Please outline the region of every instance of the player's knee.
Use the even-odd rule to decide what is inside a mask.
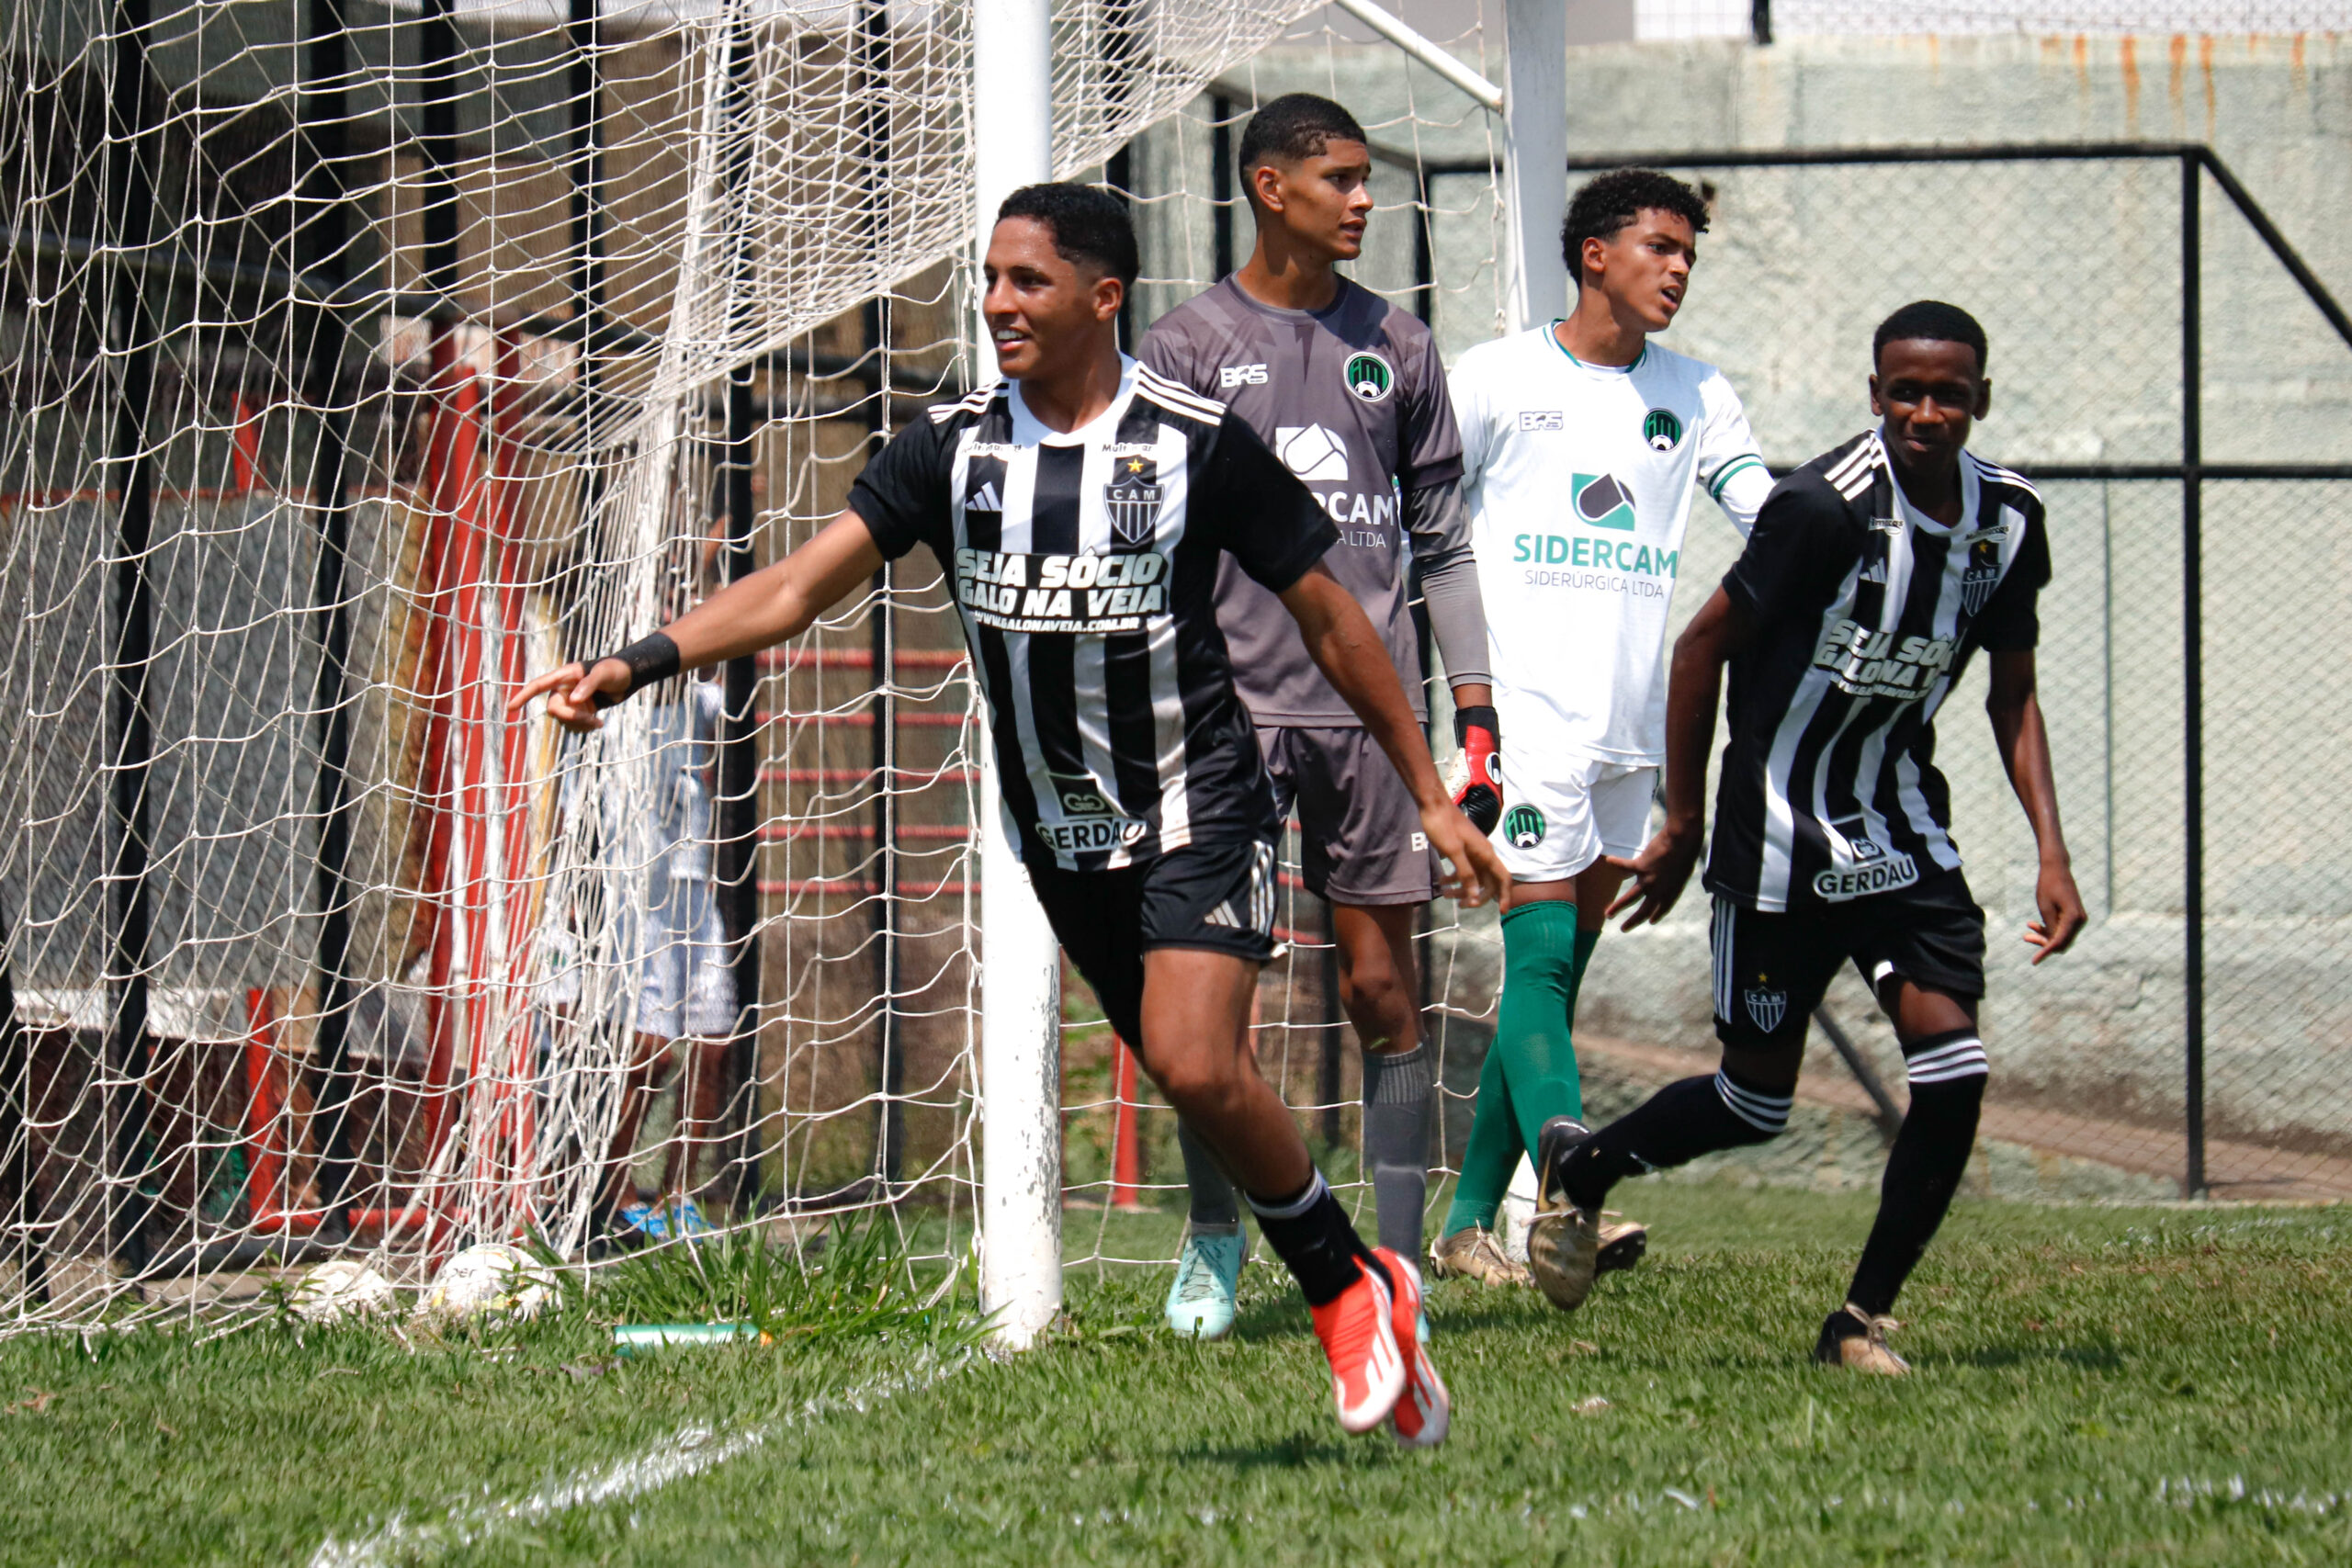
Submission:
[[[1363,1048],[1369,1052],[1408,1051],[1417,1041],[1417,1020],[1411,989],[1394,965],[1384,958],[1373,964],[1361,964],[1341,977],[1340,997],[1343,1010],[1356,1026]]]
[[[1171,1107],[1189,1122],[1204,1113],[1213,1117],[1237,1102],[1243,1090],[1246,1067],[1237,1054],[1204,1050],[1189,1052],[1159,1059],[1146,1058],[1146,1069]]]
[[[1803,1030],[1770,1034],[1741,1025],[1729,1025],[1719,1020],[1716,1031],[1724,1047],[1720,1064],[1738,1082],[1754,1086],[1761,1092],[1778,1096],[1791,1093],[1801,1073],[1804,1043]]]

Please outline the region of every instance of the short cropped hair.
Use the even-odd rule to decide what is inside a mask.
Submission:
[[[1574,194],[1560,232],[1563,255],[1573,277],[1582,282],[1581,247],[1587,239],[1608,240],[1634,222],[1643,210],[1663,210],[1684,218],[1696,235],[1708,230],[1708,211],[1702,195],[1690,186],[1658,170],[1628,167],[1611,171],[1590,180]]]
[[[1344,107],[1328,98],[1303,92],[1283,95],[1261,107],[1243,128],[1237,164],[1245,190],[1251,189],[1250,171],[1272,158],[1294,162],[1325,152],[1329,141],[1340,140],[1369,142],[1363,127]]]
[[[1887,317],[1875,331],[1872,346],[1874,367],[1888,343],[1899,341],[1935,341],[1962,344],[1974,351],[1980,377],[1987,366],[1987,340],[1983,327],[1969,312],[1954,305],[1936,300],[1920,300],[1905,305]]]
[[[1122,199],[1092,186],[1064,182],[1032,185],[1013,191],[1000,206],[997,221],[1021,218],[1044,223],[1051,231],[1057,254],[1074,265],[1090,265],[1132,289],[1139,271],[1139,253],[1132,220]]]

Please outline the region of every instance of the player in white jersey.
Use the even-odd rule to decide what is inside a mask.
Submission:
[[[1745,535],[1771,486],[1737,396],[1720,370],[1651,342],[1681,308],[1707,211],[1695,190],[1656,170],[1623,169],[1596,177],[1575,195],[1563,231],[1564,255],[1578,279],[1576,308],[1566,320],[1468,350],[1452,376],[1501,732],[1510,738],[1498,847],[1517,886],[1504,920],[1505,981],[1461,1178],[1432,1260],[1435,1271],[1500,1281],[1523,1279],[1494,1241],[1493,1218],[1521,1156],[1534,1155],[1545,1124],[1582,1115],[1571,1029],[1579,985],[1627,861],[1642,849],[1665,744],[1663,647],[1694,490],[1703,489]],[[1557,1301],[1549,1235],[1559,1217],[1539,1214],[1529,1236],[1534,1280]],[[1641,1226],[1619,1223],[1601,1238],[1601,1267],[1628,1267],[1646,1244]]]

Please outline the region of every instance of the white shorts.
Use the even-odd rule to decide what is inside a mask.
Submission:
[[[732,1035],[736,1023],[736,994],[723,923],[712,886],[704,880],[660,880],[653,886],[654,908],[641,911],[640,989],[637,1018],[639,1032],[666,1038],[722,1039]]]
[[[1572,878],[1607,855],[1629,859],[1638,852],[1648,839],[1651,809],[1658,772],[1654,766],[1577,760],[1515,766],[1506,747],[1502,773],[1504,812],[1493,839],[1501,859],[1516,882],[1554,882]]]

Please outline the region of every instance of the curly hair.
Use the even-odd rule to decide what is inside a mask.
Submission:
[[[1590,180],[1575,193],[1563,223],[1561,241],[1564,259],[1577,281],[1582,282],[1581,249],[1586,239],[1608,240],[1634,221],[1642,211],[1657,209],[1676,214],[1689,222],[1695,235],[1708,230],[1708,210],[1701,193],[1690,186],[1658,170],[1628,167],[1611,171]]]
[[[1139,271],[1139,253],[1132,220],[1123,201],[1096,186],[1062,182],[1034,185],[1016,189],[1000,205],[998,221],[1020,218],[1043,222],[1052,232],[1056,253],[1066,262],[1093,265],[1105,276],[1115,276],[1131,290]]]

